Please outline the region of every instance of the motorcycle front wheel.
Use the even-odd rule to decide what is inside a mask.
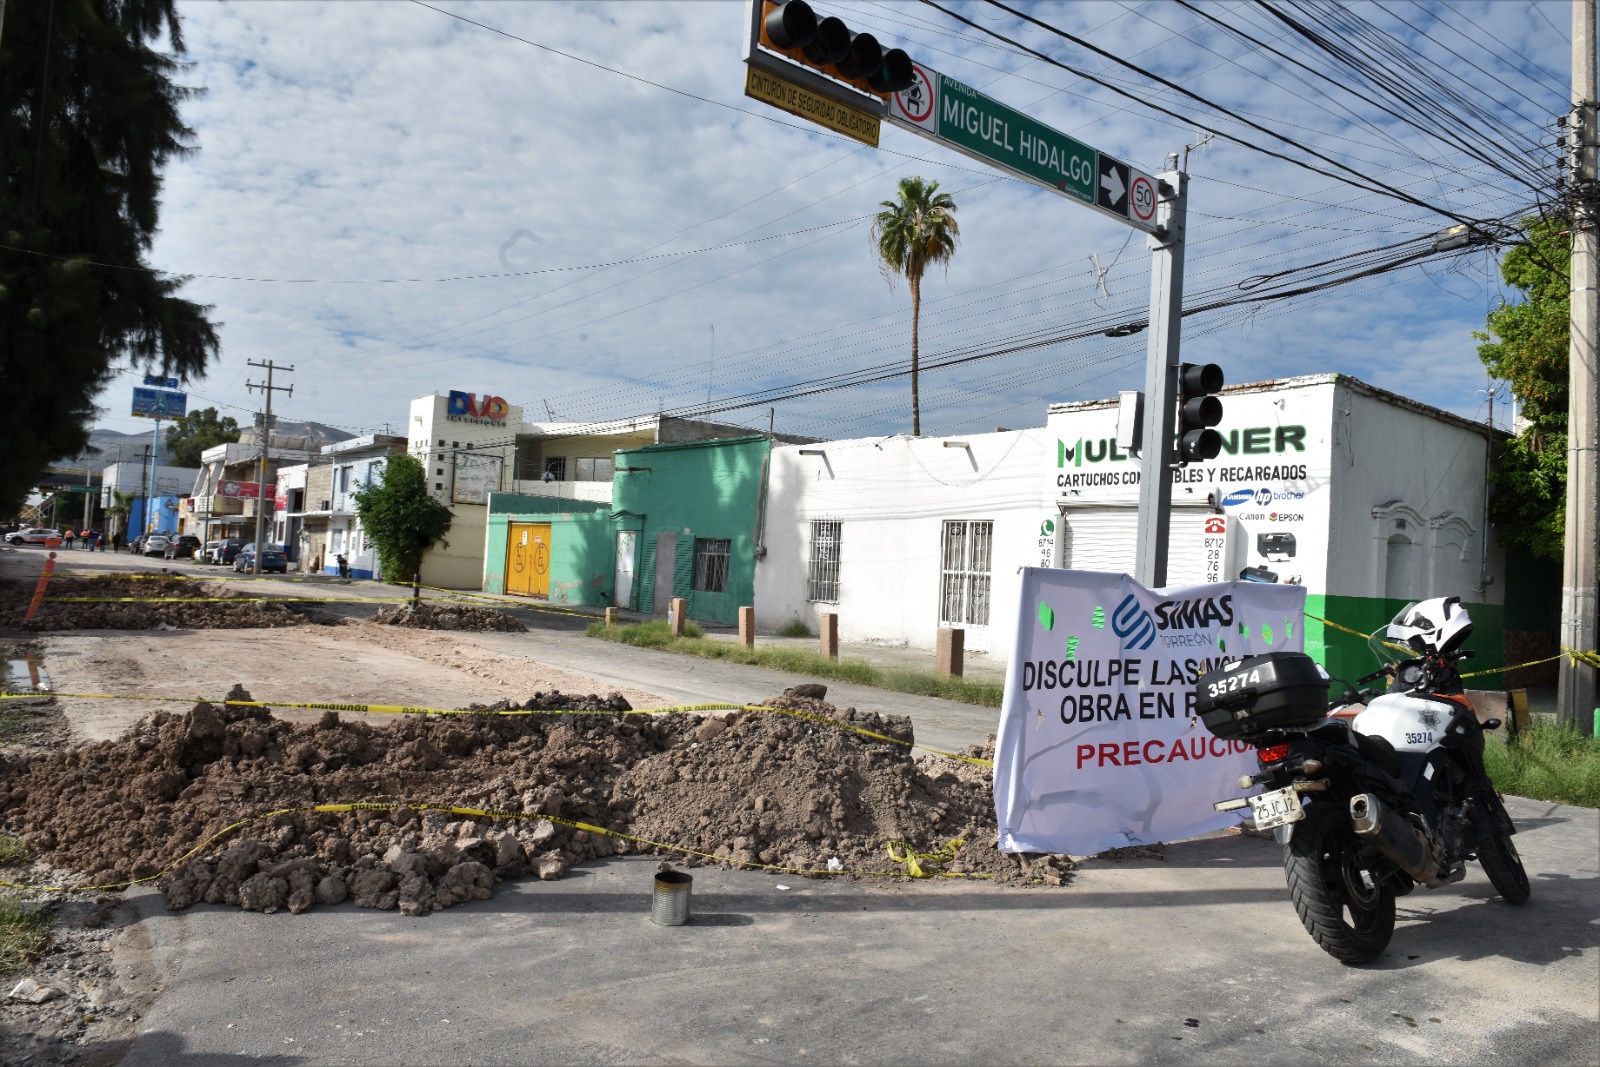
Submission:
[[[1313,803],[1306,810],[1284,852],[1284,865],[1291,899],[1307,932],[1330,955],[1346,964],[1363,964],[1377,958],[1390,943],[1395,923],[1395,895],[1392,888],[1378,881],[1362,860],[1362,843],[1355,834],[1347,812],[1332,803]]]
[[[1519,853],[1509,835],[1497,834],[1478,843],[1478,858],[1495,889],[1507,903],[1518,905],[1525,903],[1531,895],[1531,887]]]

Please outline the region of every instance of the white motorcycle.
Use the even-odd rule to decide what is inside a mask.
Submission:
[[[1499,719],[1480,721],[1463,691],[1457,664],[1473,655],[1462,648],[1473,626],[1458,596],[1411,604],[1367,640],[1382,666],[1355,686],[1390,678],[1388,693],[1345,685],[1341,699],[1330,709],[1327,673],[1304,653],[1273,653],[1247,658],[1199,678],[1197,710],[1213,735],[1255,745],[1260,772],[1240,778],[1241,790],[1265,784],[1263,794],[1216,803],[1217,810],[1253,809],[1257,828],[1271,829],[1281,845],[1291,899],[1307,931],[1327,953],[1350,965],[1378,958],[1390,942],[1395,925],[1395,899],[1420,884],[1434,889],[1464,878],[1467,862],[1476,859],[1506,902],[1519,905],[1530,897],[1529,881],[1511,836],[1517,832],[1483,765],[1484,731],[1500,728]]]

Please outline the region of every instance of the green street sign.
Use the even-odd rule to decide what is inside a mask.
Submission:
[[[1148,232],[1156,232],[1157,187],[1155,179],[1059,131],[1042,124],[959,81],[914,63],[914,84],[889,98],[886,117],[893,124],[948,146]]]

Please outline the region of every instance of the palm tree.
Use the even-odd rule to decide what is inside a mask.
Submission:
[[[936,263],[947,265],[955,251],[960,232],[954,216],[956,205],[950,194],[938,192],[938,182],[910,175],[899,181],[896,199],[883,201],[870,233],[882,270],[892,289],[896,275],[906,277],[912,298],[911,386],[914,436],[920,436],[919,367],[919,333],[921,282],[927,266]]]

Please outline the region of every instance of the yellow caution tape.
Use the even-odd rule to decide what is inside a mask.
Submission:
[[[585,822],[536,813],[513,812],[438,804],[393,801],[338,803],[279,809],[237,821],[208,837],[155,874],[119,883],[94,886],[59,886],[26,884],[0,880],[0,886],[14,889],[68,893],[112,891],[154,881],[169,873],[210,846],[248,825],[286,815],[313,813],[334,814],[366,810],[393,810],[401,808],[483,818],[525,821],[543,821],[648,847],[675,852],[714,862],[763,871],[811,876],[848,875],[886,877],[904,877],[907,872],[899,871],[807,869],[739,860],[625,833]],[[992,879],[994,874],[977,872],[932,872],[932,877]],[[958,839],[935,853],[911,853],[926,859],[932,859],[958,848],[963,842]],[[916,873],[912,877],[930,877],[925,873]]]
[[[809,712],[753,704],[709,703],[618,711],[561,709],[452,709],[418,706],[340,702],[214,700],[201,697],[174,697],[89,693],[0,691],[0,700],[49,698],[122,700],[163,703],[206,703],[240,707],[283,708],[359,713],[432,716],[498,716],[513,717],[607,715],[613,714],[646,716],[730,710],[777,714],[803,719],[833,728],[982,767],[992,768],[992,761],[942,750],[906,741]]]
[[[955,859],[960,849],[965,843],[964,839],[956,838],[940,848],[930,852],[917,852],[908,843],[901,841],[890,841],[887,846],[887,854],[891,861],[905,865],[907,874],[911,877],[920,879],[936,875],[943,875],[945,872],[928,872],[921,866],[921,862],[948,863]]]
[[[392,603],[409,601],[411,597],[291,597],[238,595],[234,596],[202,597],[183,596],[163,597],[43,597],[42,602],[99,603],[228,603],[245,605],[264,603]]]
[[[171,581],[201,583],[210,582],[288,581],[292,582],[313,581],[322,581],[330,584],[343,581],[333,574],[300,575],[266,574],[259,575],[244,573],[190,575],[176,572],[164,574],[151,573],[93,572],[58,572],[52,573],[52,578],[125,580],[140,581]]]
[[[1600,652],[1574,650],[1563,646],[1559,654],[1517,664],[1462,673],[1458,676],[1463,679],[1504,673],[1553,662],[1564,658],[1571,659],[1575,666],[1580,663],[1600,669]],[[1306,618],[1342,632],[1365,638],[1369,635],[1313,614],[1306,613]],[[1409,656],[1413,654],[1413,650],[1396,643],[1384,641],[1385,646],[1405,653]]]

